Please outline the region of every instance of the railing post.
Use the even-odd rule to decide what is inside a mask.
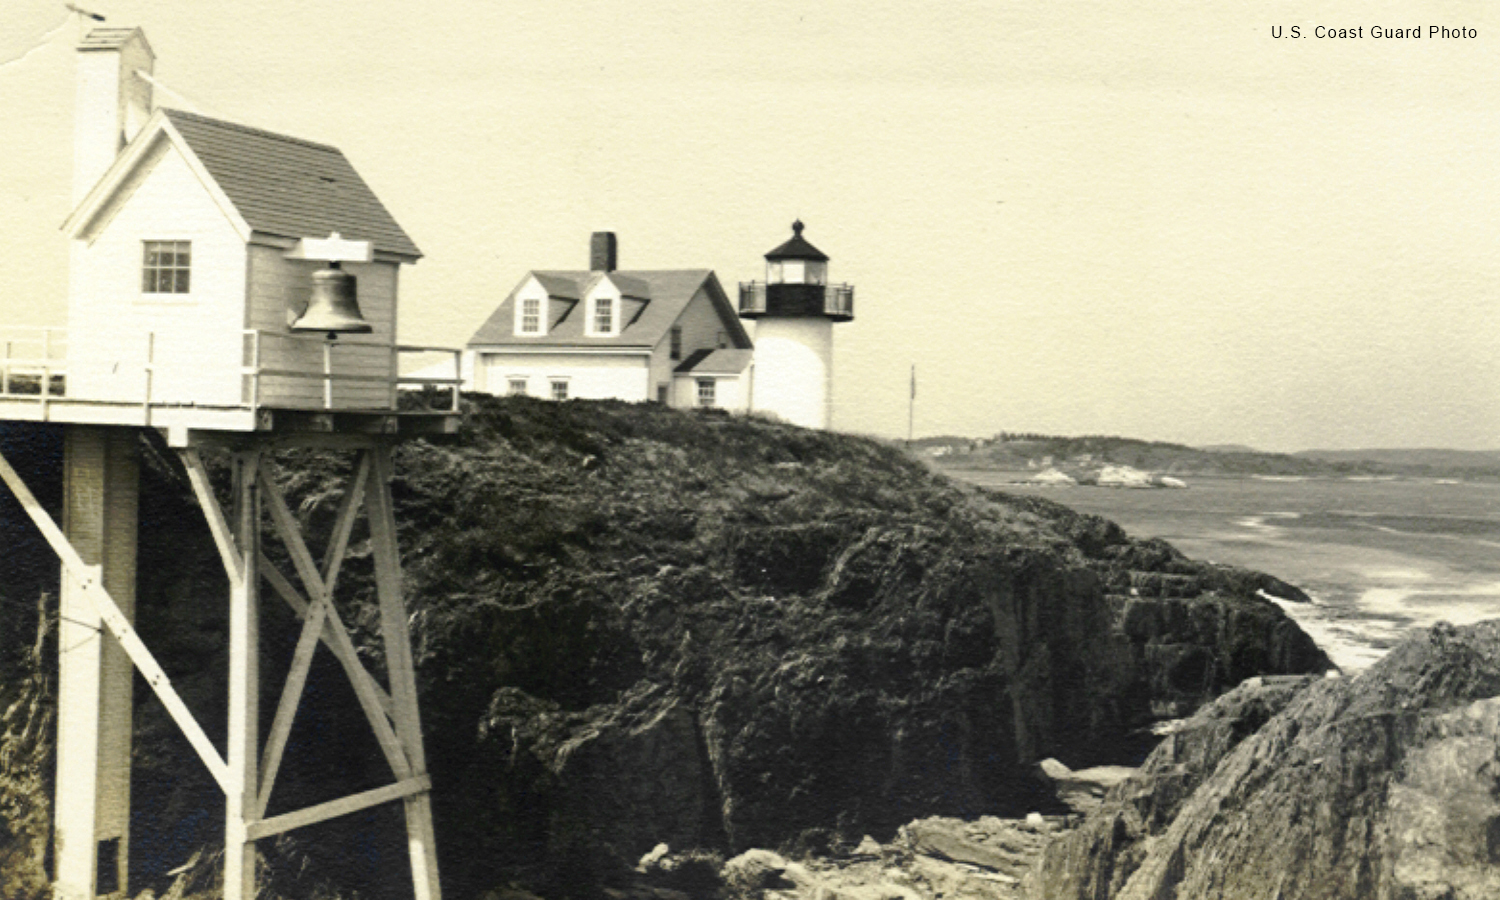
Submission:
[[[395,410],[399,409],[399,388],[400,348],[394,342],[391,346],[390,369],[390,378],[388,404],[390,409]]]
[[[256,329],[253,333],[252,352],[252,365],[253,369],[252,378],[251,405],[253,410],[258,408],[260,402],[261,386],[261,378],[260,371],[262,364],[262,332]]]
[[[460,395],[462,380],[462,350],[453,350],[454,356],[455,370],[454,374],[455,382],[452,386],[452,402],[450,411],[454,412],[458,412],[460,407]]]
[[[147,331],[147,339],[145,373],[145,385],[143,403],[143,412],[144,424],[148,426],[151,424],[151,405],[154,376],[154,331]]]
[[[50,382],[51,333],[52,329],[43,328],[42,377],[40,389],[42,398],[41,407],[43,421],[47,421],[48,401],[51,393]]]
[[[333,341],[325,340],[323,344],[324,399],[324,409],[331,409],[333,404],[332,355]]]

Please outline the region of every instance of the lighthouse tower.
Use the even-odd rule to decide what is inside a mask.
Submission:
[[[740,316],[755,321],[755,351],[751,409],[775,414],[782,420],[806,427],[827,428],[831,422],[833,323],[853,320],[853,286],[828,284],[827,271],[829,258],[803,237],[804,223],[795,221],[792,238],[766,254],[766,281],[740,284]]]

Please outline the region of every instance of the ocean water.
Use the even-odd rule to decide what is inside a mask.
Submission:
[[[1188,490],[1139,490],[1086,487],[1042,487],[1006,483],[1025,474],[953,471],[952,475],[999,490],[1040,496],[1117,521],[1134,537],[1163,537],[1188,556],[1266,571],[1305,590],[1314,603],[1280,603],[1346,673],[1361,670],[1380,658],[1405,632],[1443,621],[1462,625],[1500,616],[1500,484],[1428,480],[1188,478]]]

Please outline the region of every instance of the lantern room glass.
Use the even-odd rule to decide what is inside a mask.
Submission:
[[[822,261],[800,260],[777,260],[767,262],[767,284],[807,284],[822,285],[826,284],[827,263]]]

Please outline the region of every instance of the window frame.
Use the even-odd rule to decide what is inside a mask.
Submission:
[[[554,377],[549,379],[549,398],[555,401],[564,401],[570,399],[569,388],[569,380],[566,378],[558,378]]]
[[[673,325],[670,331],[669,360],[678,361],[682,360],[683,336],[683,330],[681,325]]]
[[[518,334],[537,336],[542,335],[542,311],[543,303],[540,298],[529,297],[520,299],[519,304],[517,324]],[[534,303],[536,308],[534,312],[528,312],[528,309]],[[528,319],[532,327],[528,328]]]
[[[153,302],[192,300],[192,239],[170,237],[146,239],[141,240],[142,251],[140,273],[140,297]],[[171,245],[172,263],[163,266],[158,259],[154,265],[151,258],[154,251],[159,257],[166,245]],[[160,278],[169,274],[172,285],[170,290],[161,290]],[[179,256],[186,256],[186,262],[179,262]]]
[[[595,296],[593,303],[593,310],[592,325],[594,334],[602,336],[610,336],[614,335],[615,308],[613,296]]]
[[[506,380],[507,382],[506,396],[529,396],[529,378],[521,376],[508,376]]]
[[[700,377],[696,379],[696,406],[700,408],[713,408],[717,407],[716,379]]]

